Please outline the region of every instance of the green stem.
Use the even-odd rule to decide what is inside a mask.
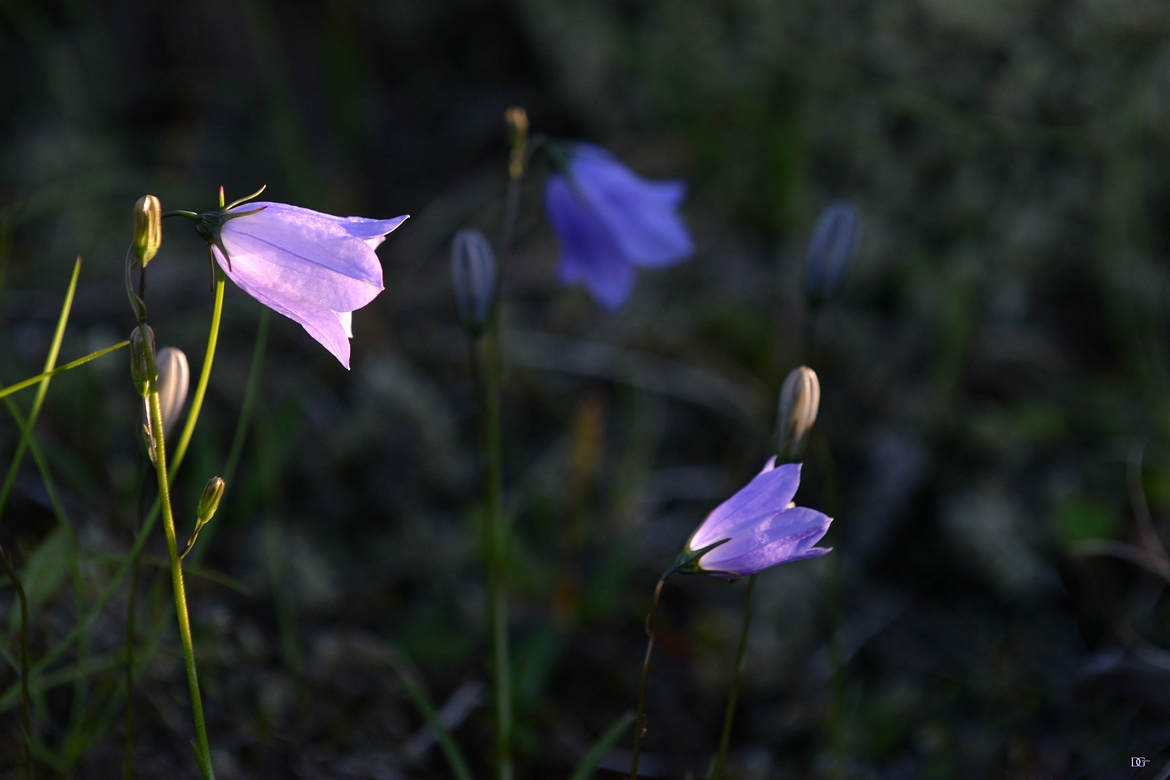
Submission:
[[[744,664],[752,612],[752,604],[757,575],[753,574],[748,578],[747,592],[745,598],[743,617],[731,687],[725,715],[719,748],[711,776],[712,780],[721,780],[725,757],[728,749],[738,701],[740,681]]]
[[[174,452],[170,466],[172,477],[178,470],[184,458],[197,423],[206,392],[216,351],[224,298],[225,276],[222,270],[217,266],[216,273],[215,296],[212,317],[204,360],[199,379],[185,424]],[[157,513],[157,509],[152,509],[152,515]]]
[[[652,607],[647,622],[647,629],[648,639],[639,689],[631,764],[630,780],[637,780],[642,738],[645,732],[645,699],[650,663],[654,642],[654,632],[660,596],[669,572],[661,577],[656,586],[652,602]]]
[[[181,561],[179,557],[174,520],[170,498],[163,420],[156,381],[151,380],[148,398],[154,439],[155,467],[164,528],[170,562],[176,612],[192,706],[196,738],[195,752],[204,780],[213,780],[214,776],[211,761],[196,667]],[[147,350],[147,359],[150,376],[157,375],[153,356]]]
[[[496,739],[497,777],[501,780],[511,780],[513,773],[511,757],[512,725],[512,702],[509,653],[507,587],[508,528],[502,505],[502,459],[501,448],[499,370],[497,345],[499,332],[498,317],[493,317],[485,335],[472,345],[472,368],[479,401],[480,434],[484,465],[484,483],[483,512],[486,537],[486,564],[489,596],[488,603],[492,653],[494,707],[493,711]]]
[[[0,547],[0,562],[16,589],[21,610],[20,677],[22,710],[22,724],[24,733],[25,767],[27,780],[34,780],[34,767],[31,748],[32,740],[31,714],[29,686],[28,649],[28,605],[25,591],[9,559]]]

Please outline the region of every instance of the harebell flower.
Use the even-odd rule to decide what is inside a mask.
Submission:
[[[555,171],[547,179],[544,195],[546,211],[561,245],[560,279],[566,284],[583,283],[597,302],[612,312],[621,307],[633,290],[637,268],[665,268],[689,258],[695,250],[692,238],[678,211],[687,189],[680,181],[649,181],[638,176],[609,151],[586,142],[563,145],[549,144],[547,151]]]
[[[370,303],[383,289],[382,269],[374,250],[408,215],[382,220],[353,217],[338,217],[291,205],[271,202],[249,202],[247,197],[217,211],[195,214],[187,212],[181,214],[195,220],[198,230],[210,247],[216,262],[235,284],[261,303],[299,323],[313,337],[349,369],[352,332],[352,312]]]

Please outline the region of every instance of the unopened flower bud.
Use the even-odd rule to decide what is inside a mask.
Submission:
[[[509,174],[513,182],[519,182],[523,175],[525,159],[525,152],[528,140],[529,121],[526,111],[521,107],[509,107],[505,113],[505,120],[509,129],[511,151],[509,165]]]
[[[159,199],[152,195],[145,195],[136,202],[134,209],[135,230],[134,237],[134,252],[141,265],[145,267],[156,254],[161,244],[161,205]]]
[[[131,369],[132,377],[136,391],[145,398],[149,393],[150,383],[157,379],[157,375],[151,371],[151,366],[158,366],[154,359],[155,347],[155,341],[153,330],[147,325],[143,324],[136,327],[132,332],[130,339]]]
[[[201,496],[199,503],[197,525],[202,525],[211,520],[217,510],[225,489],[225,482],[220,476],[214,476],[208,482]]]
[[[780,460],[787,462],[795,462],[799,460],[805,446],[809,432],[815,423],[819,406],[820,388],[816,373],[806,366],[802,366],[788,373],[779,395],[777,420],[778,432],[777,450]]]
[[[156,362],[158,373],[158,389],[164,435],[169,436],[184,406],[188,391],[190,374],[189,365],[185,354],[179,349],[172,347],[166,347],[158,351]]]
[[[858,242],[860,217],[857,208],[851,203],[844,201],[834,201],[823,210],[815,223],[810,240],[806,274],[806,288],[810,299],[815,306],[824,303],[836,293],[846,270],[855,252]]]
[[[179,558],[185,558],[189,552],[193,549],[202,528],[213,518],[225,490],[225,481],[218,476],[214,476],[207,484],[200,498],[197,520],[191,536],[187,542]]]
[[[496,261],[493,249],[487,237],[478,229],[466,228],[455,234],[451,247],[451,264],[452,280],[459,318],[470,333],[477,334],[483,329],[491,314],[496,291]]]

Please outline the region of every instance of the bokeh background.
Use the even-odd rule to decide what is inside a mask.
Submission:
[[[121,285],[132,203],[150,191],[168,208],[203,210],[267,184],[269,198],[340,214],[413,215],[381,248],[387,291],[357,315],[350,373],[292,322],[274,316],[243,460],[188,583],[216,769],[221,778],[442,778],[449,772],[388,664],[410,658],[480,772],[490,749],[473,394],[448,279],[447,242],[460,226],[498,232],[506,172],[505,108],[524,105],[536,131],[605,144],[645,177],[685,179],[698,255],[680,267],[641,275],[633,299],[615,316],[556,281],[557,245],[541,213],[541,164],[525,183],[516,249],[504,273],[505,479],[516,530],[511,561],[520,778],[564,777],[600,732],[634,704],[652,585],[704,514],[750,479],[771,449],[775,395],[786,372],[805,362],[819,372],[824,398],[799,503],[835,513],[834,555],[761,574],[730,768],[737,778],[1159,777],[1170,756],[1170,634],[1164,580],[1130,561],[1084,553],[1140,542],[1135,521],[1147,504],[1158,527],[1170,509],[1170,417],[1166,295],[1170,231],[1170,6],[1156,0],[400,0],[125,2],[0,0],[0,376],[7,384],[39,372],[76,255],[84,262],[63,360],[122,340],[134,323]],[[33,660],[66,633],[107,582],[132,540],[143,460],[125,353],[55,378],[36,434],[59,484],[72,532],[59,526],[30,460],[0,521],[0,538],[34,591]],[[646,776],[701,777],[718,739],[745,585],[676,576],[666,588],[649,693]],[[122,772],[126,588],[122,586],[78,650],[60,659],[36,693],[42,776],[108,778]],[[160,535],[150,542],[140,584],[149,661],[134,689],[136,777],[197,777],[182,668]],[[205,479],[222,469],[245,395],[261,307],[231,285],[205,414],[177,489],[182,536]],[[212,300],[205,249],[188,225],[167,223],[147,298],[160,344],[182,347],[199,370]],[[851,199],[862,212],[861,243],[841,296],[814,318],[803,301],[803,264],[811,222],[831,198]],[[18,707],[10,695],[0,716],[0,767],[14,766],[21,747]],[[5,579],[0,599],[7,648],[17,637],[13,589]],[[20,436],[8,417],[0,426],[0,452],[9,459]],[[844,670],[834,684],[831,636],[839,623]],[[7,652],[0,676],[5,692],[17,681]],[[842,588],[839,613],[829,597],[837,564]]]

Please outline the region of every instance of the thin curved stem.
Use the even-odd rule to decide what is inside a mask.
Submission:
[[[214,305],[205,356],[199,379],[185,424],[174,452],[170,466],[172,481],[182,463],[197,423],[206,392],[216,351],[222,313],[226,277],[222,270],[217,267]]]
[[[654,643],[654,633],[657,611],[661,593],[669,572],[659,579],[654,592],[652,607],[647,620],[647,629],[648,639],[639,689],[631,763],[630,780],[637,780],[642,738],[645,732],[645,700],[650,662]]]
[[[711,776],[712,780],[721,780],[725,757],[728,749],[738,701],[740,681],[743,669],[752,613],[752,604],[757,575],[753,573],[748,579],[747,592],[745,598],[743,617],[731,687],[721,735],[720,744]]]

